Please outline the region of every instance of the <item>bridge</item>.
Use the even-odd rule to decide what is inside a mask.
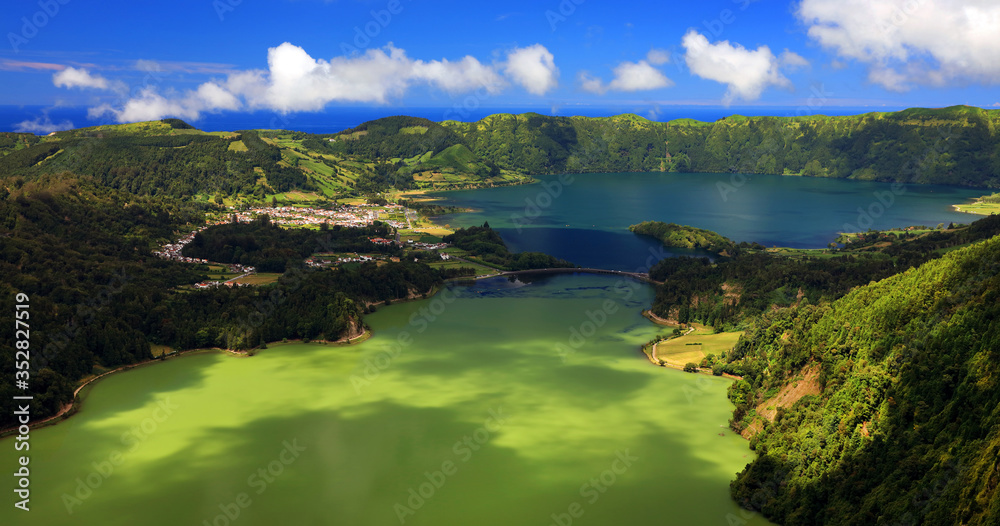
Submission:
[[[556,273],[584,273],[612,275],[626,277],[655,285],[660,283],[651,279],[648,273],[629,272],[616,270],[593,268],[579,268],[566,267],[562,268],[552,268],[536,269],[513,271],[500,271],[499,274],[487,276],[477,276],[477,279],[481,277],[489,277],[527,274]]]

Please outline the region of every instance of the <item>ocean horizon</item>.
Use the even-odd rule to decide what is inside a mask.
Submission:
[[[522,106],[464,108],[460,106],[449,107],[347,106],[331,107],[319,112],[290,113],[285,115],[272,111],[207,113],[198,119],[185,121],[203,131],[231,131],[245,129],[281,129],[314,133],[335,133],[375,119],[397,115],[421,117],[437,122],[445,120],[476,121],[493,114],[537,112],[544,115],[602,117],[631,113],[659,122],[688,118],[709,122],[736,114],[748,116],[795,116],[815,114],[834,116],[852,115],[875,111],[894,111],[905,108],[829,107],[814,108],[773,106],[717,107],[695,106],[622,106],[604,107],[576,105],[556,107]],[[42,135],[54,131],[118,123],[109,117],[94,119],[88,117],[88,107],[0,106],[0,132],[30,132]]]

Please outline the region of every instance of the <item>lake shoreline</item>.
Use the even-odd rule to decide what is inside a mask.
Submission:
[[[279,340],[267,343],[265,347],[259,347],[244,351],[217,347],[190,349],[165,353],[151,359],[118,367],[87,379],[75,389],[71,401],[63,406],[58,413],[36,422],[30,424],[29,429],[34,430],[56,425],[67,420],[81,411],[85,396],[83,392],[85,388],[95,386],[98,381],[117,373],[122,373],[142,367],[151,366],[168,360],[200,354],[213,353],[219,353],[238,358],[251,358],[259,351],[291,344],[317,344],[331,346],[349,346],[361,344],[372,337],[373,331],[366,328],[362,333],[351,338],[336,340],[311,340],[307,342],[301,339],[287,340]],[[18,433],[18,426],[0,430],[0,439]]]

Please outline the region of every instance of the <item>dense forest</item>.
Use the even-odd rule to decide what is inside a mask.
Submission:
[[[870,180],[1000,187],[1000,111],[964,106],[936,109],[914,109],[889,113],[871,113],[853,116],[753,117],[733,116],[707,123],[684,118],[660,124],[632,114],[603,118],[573,117],[551,117],[533,113],[492,115],[474,123],[448,121],[442,124],[458,133],[475,154],[503,168],[533,173],[652,171],[767,173]]]
[[[266,194],[294,189],[311,190],[315,187],[301,170],[283,164],[280,148],[264,143],[255,131],[247,131],[231,136],[204,134],[175,119],[167,119],[170,124],[163,122],[149,123],[145,133],[83,129],[57,133],[57,140],[36,143],[19,149],[11,148],[0,159],[0,176],[32,177],[41,174],[69,171],[79,175],[89,175],[103,185],[141,195],[162,195],[172,197],[189,197],[196,194],[225,195],[247,194],[262,197]],[[245,150],[237,151],[231,148],[236,141],[245,146]],[[177,129],[185,133],[172,134]]]
[[[398,116],[370,121],[340,133],[315,135],[302,132],[284,132],[291,141],[276,141],[277,132],[247,130],[230,133],[204,133],[177,119],[57,132],[53,137],[6,133],[0,136],[0,176],[27,176],[65,171],[92,176],[109,186],[145,195],[234,197],[260,200],[274,194],[294,190],[374,196],[393,188],[486,186],[524,182],[529,174],[646,171],[762,173],[1000,188],[1000,111],[957,106],[943,109],[917,109],[850,116],[756,117],[732,116],[710,123],[684,119],[658,123],[630,114],[602,118],[499,114],[469,123]]]
[[[653,312],[685,321],[701,321],[714,326],[749,326],[719,370],[743,376],[730,387],[729,396],[735,405],[732,426],[749,438],[759,456],[731,484],[736,501],[780,524],[996,524],[1000,517],[1000,463],[1000,385],[998,316],[1000,312],[1000,216],[988,216],[968,226],[928,232],[866,232],[824,257],[792,257],[769,253],[758,245],[738,244],[723,258],[666,258],[651,270],[651,277],[665,282],[658,287]]]
[[[849,292],[852,288],[896,274],[940,256],[949,249],[1000,235],[1000,216],[988,216],[966,227],[914,235],[897,235],[873,232],[862,235],[850,244],[829,254],[800,257],[790,257],[768,253],[761,245],[741,243],[729,249],[727,256],[714,259],[686,257],[663,259],[650,270],[650,277],[664,283],[657,288],[652,311],[658,315],[683,323],[698,321],[717,327],[733,327],[774,308],[832,301]]]
[[[759,456],[732,483],[732,495],[742,506],[759,511],[775,522],[788,525],[907,524],[947,524],[992,525],[1000,523],[1000,337],[1000,237],[993,237],[873,284],[862,286],[828,305],[806,305],[769,312],[757,320],[728,357],[745,375],[729,389],[736,407],[733,425],[753,435],[751,444]],[[776,392],[813,381],[817,391],[773,412]],[[770,419],[758,413],[766,409],[773,411]]]
[[[182,287],[206,278],[195,266],[160,259],[151,254],[159,245],[204,222],[205,206],[166,197],[140,196],[103,186],[90,177],[56,174],[25,180],[21,178],[0,179],[0,288],[4,308],[13,313],[16,292],[29,295],[31,390],[35,395],[33,414],[41,417],[55,413],[71,396],[78,379],[116,367],[153,358],[152,346],[163,345],[182,350],[210,346],[247,350],[269,341],[300,338],[336,340],[362,329],[361,316],[376,303],[428,293],[444,275],[419,262],[365,264],[353,269],[306,270],[301,264],[290,266],[277,284],[263,287],[237,287],[195,291]],[[0,369],[14,371],[14,324],[0,325]],[[0,429],[13,423],[9,402],[14,388],[9,382],[0,384]],[[358,237],[344,234],[344,241]]]
[[[485,222],[484,226],[459,229],[453,234],[444,237],[443,241],[466,251],[475,259],[501,269],[515,271],[535,269],[576,267],[576,265],[543,253],[531,252],[511,253],[498,233],[490,228],[489,224]]]

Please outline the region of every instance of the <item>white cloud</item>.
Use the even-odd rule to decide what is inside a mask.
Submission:
[[[230,92],[221,86],[213,82],[209,82],[201,85],[193,95],[196,99],[201,101],[205,104],[206,108],[226,110],[237,110],[240,106],[240,102],[238,98]]]
[[[754,50],[749,50],[738,44],[731,44],[728,40],[711,44],[706,37],[692,29],[682,38],[682,44],[686,51],[685,60],[688,67],[693,74],[703,78],[726,84],[728,88],[723,98],[723,103],[729,105],[737,99],[748,101],[757,100],[769,86],[790,87],[790,81],[780,73],[781,62],[767,46],[761,46]]]
[[[780,65],[793,69],[808,67],[810,65],[809,61],[800,55],[789,50],[785,49],[779,57]]]
[[[876,68],[870,70],[868,76],[869,81],[882,86],[890,91],[901,92],[909,91],[908,77],[891,68]]]
[[[282,112],[319,110],[332,101],[387,103],[391,98],[401,96],[415,82],[425,83],[452,93],[470,91],[483,85],[494,91],[503,81],[494,69],[469,56],[457,61],[422,61],[409,58],[404,50],[389,45],[385,48],[371,49],[356,57],[337,57],[328,61],[312,58],[303,48],[287,43],[268,50],[268,72],[242,72],[231,77],[227,87],[234,93],[245,96],[250,106],[274,109]]]
[[[600,78],[593,77],[587,71],[582,71],[578,73],[578,80],[583,90],[592,93],[599,94],[603,94],[607,91],[607,87]]]
[[[649,51],[647,55],[647,61],[651,64],[659,66],[668,63],[670,60],[670,54],[668,50],[662,49],[658,49],[654,48]]]
[[[516,49],[508,54],[504,70],[507,75],[511,77],[513,81],[525,88],[528,92],[537,95],[542,95],[558,86],[559,69],[555,66],[553,54],[540,44],[536,44],[528,47]]]
[[[242,109],[268,109],[280,112],[317,111],[332,102],[386,103],[405,94],[413,85],[423,84],[454,94],[483,89],[496,94],[510,83],[500,72],[501,68],[514,81],[539,96],[556,86],[558,72],[551,53],[541,45],[511,50],[505,63],[487,65],[469,55],[453,62],[445,59],[427,61],[412,59],[404,51],[389,44],[385,48],[369,49],[362,55],[336,57],[328,61],[311,57],[304,49],[287,42],[268,50],[268,68],[233,72],[222,79],[204,83],[194,90],[161,93],[154,87],[146,88],[119,107],[106,104],[90,109],[91,116],[111,114],[120,122],[157,119],[169,116],[195,120],[204,112]],[[139,61],[136,66],[155,71],[161,66],[151,61]]]
[[[975,81],[990,84],[1000,83],[1000,30],[1000,4],[994,0],[915,0],[903,3],[893,0],[802,0],[797,11],[798,18],[809,26],[809,36],[842,58],[854,59],[869,65],[871,81],[893,90],[905,90],[912,84],[946,85],[957,82]]]
[[[637,62],[623,62],[614,68],[615,78],[606,86],[601,79],[592,77],[586,72],[580,72],[579,79],[583,90],[593,93],[603,94],[609,91],[618,91],[629,92],[651,90],[671,87],[674,83],[661,72],[644,59]]]
[[[128,100],[120,110],[108,104],[104,104],[88,110],[88,117],[96,118],[106,115],[112,115],[120,122],[134,122],[160,119],[169,116],[192,120],[199,118],[201,113],[225,110],[238,110],[242,105],[237,97],[221,86],[213,82],[200,85],[196,90],[189,90],[179,94],[170,92],[164,97],[151,87],[141,90],[138,95]]]
[[[69,130],[74,128],[73,122],[67,120],[57,123],[53,123],[48,115],[44,115],[33,120],[26,120],[15,124],[14,132],[23,133],[48,134],[57,131]]]
[[[635,91],[659,89],[672,86],[673,82],[643,59],[636,63],[624,62],[620,64],[614,69],[615,77],[609,85],[610,90],[621,91]]]
[[[56,87],[77,88],[88,88],[104,90],[109,89],[110,85],[109,81],[105,78],[99,75],[90,73],[87,69],[81,68],[67,67],[63,70],[53,74],[53,82]]]
[[[194,91],[188,91],[184,96],[167,98],[159,94],[152,88],[147,88],[140,91],[138,95],[128,100],[122,109],[116,109],[109,104],[105,104],[88,110],[88,117],[93,119],[105,115],[112,115],[120,122],[132,122],[152,120],[157,120],[169,116],[193,120],[198,118],[203,110],[209,109],[203,103],[199,103]]]

